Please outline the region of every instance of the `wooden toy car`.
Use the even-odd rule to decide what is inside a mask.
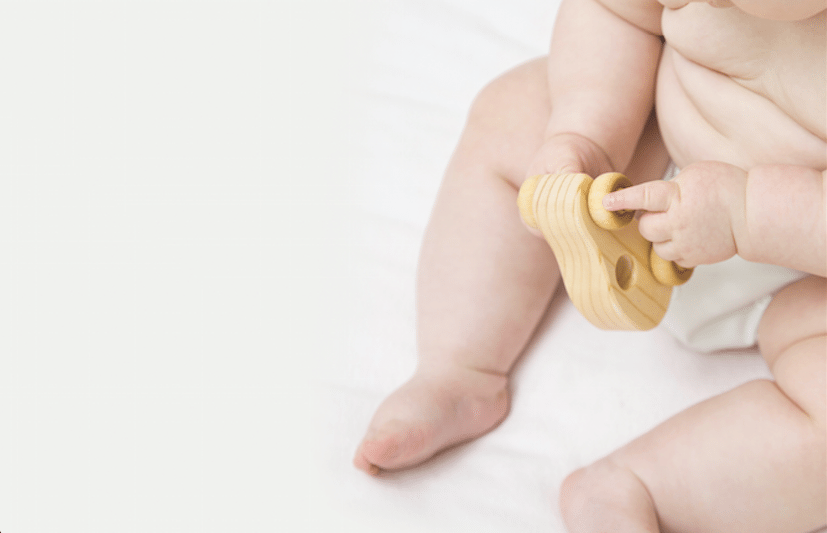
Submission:
[[[620,173],[606,173],[593,180],[588,174],[540,174],[527,180],[520,189],[518,203],[523,220],[530,226],[540,230],[556,256],[568,294],[576,307],[591,322],[602,329],[645,330],[653,328],[661,321],[668,307],[673,287],[688,280],[692,272],[657,256],[653,251],[652,244],[641,236],[633,212],[611,212],[602,207],[602,198],[608,193],[631,185],[630,180]]]

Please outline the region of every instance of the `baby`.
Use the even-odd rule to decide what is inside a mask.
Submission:
[[[353,460],[356,466],[371,474],[418,465],[442,449],[491,431],[509,411],[509,373],[556,291],[560,277],[549,246],[522,225],[515,203],[519,186],[529,176],[549,173],[622,171],[637,184],[604,198],[605,208],[639,210],[641,235],[655,243],[656,253],[685,267],[701,266],[672,304],[687,310],[705,269],[721,267],[746,283],[743,295],[726,284],[736,303],[719,314],[739,324],[733,337],[730,326],[678,334],[682,340],[705,350],[757,344],[775,380],[755,380],[686,410],[603,459],[568,476],[560,490],[562,513],[570,532],[807,532],[827,523],[827,431],[825,427],[827,360],[827,239],[825,197],[827,158],[827,0],[563,0],[548,56],[519,67],[491,83],[475,100],[464,132],[447,169],[423,243],[417,287],[418,368],[412,378],[381,403]],[[751,295],[753,278],[764,293]]]

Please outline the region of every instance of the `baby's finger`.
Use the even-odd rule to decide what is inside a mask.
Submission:
[[[652,181],[613,192],[603,197],[603,205],[608,211],[631,210],[643,210],[652,212],[667,211],[673,199],[678,193],[678,187],[676,183],[663,181]]]
[[[670,261],[678,261],[681,259],[677,253],[674,245],[672,241],[666,241],[664,242],[657,242],[653,243],[653,248],[655,253],[660,257],[665,260]]]
[[[667,214],[662,212],[656,212],[654,213],[646,213],[641,216],[639,220],[639,224],[638,228],[641,235],[647,240],[651,242],[659,243],[668,241],[672,239],[672,228]]]
[[[670,241],[667,242],[657,243],[653,246],[655,254],[656,254],[662,259],[673,262],[682,268],[687,269],[694,268],[698,264],[687,261],[684,257],[677,253],[674,244]]]

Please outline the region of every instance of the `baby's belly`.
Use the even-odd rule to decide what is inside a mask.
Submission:
[[[707,160],[723,161],[746,169],[765,164],[782,164],[799,165],[822,170],[827,166],[827,143],[799,124],[767,98],[754,92],[724,75],[706,68],[684,58],[666,44],[659,71],[656,101],[659,122],[664,141],[675,164],[680,168],[696,161]]]

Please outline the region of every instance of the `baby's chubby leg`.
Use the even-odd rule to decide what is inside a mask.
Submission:
[[[552,104],[548,95],[546,59],[542,58],[513,69],[487,86],[475,100],[462,136],[447,169],[421,249],[417,293],[417,323],[419,362],[415,375],[380,404],[355,455],[354,465],[370,473],[416,465],[444,448],[478,436],[494,428],[509,411],[509,372],[533,333],[561,279],[548,243],[527,231],[520,218],[516,203],[518,190],[545,139],[545,132]],[[635,182],[660,178],[669,162],[653,116],[639,143],[631,168],[625,170]],[[566,168],[577,166],[594,175],[614,169],[600,167],[605,164],[581,138],[567,138],[553,144],[554,163]]]
[[[759,346],[775,379],[754,381],[686,410],[606,458],[569,476],[561,489],[561,507],[570,531],[658,532],[809,532],[827,523],[827,438],[825,425],[827,361],[827,283],[824,278],[809,277],[779,291],[762,319],[759,331]]]
[[[520,66],[487,86],[474,101],[464,132],[448,166],[421,248],[417,292],[417,324],[419,363],[414,376],[380,405],[355,456],[354,465],[375,475],[381,469],[397,469],[420,463],[443,448],[489,431],[505,417],[509,409],[508,372],[531,336],[559,282],[555,260],[547,244],[529,233],[522,224],[516,206],[517,192],[529,162],[542,141],[549,110],[545,59]]]

